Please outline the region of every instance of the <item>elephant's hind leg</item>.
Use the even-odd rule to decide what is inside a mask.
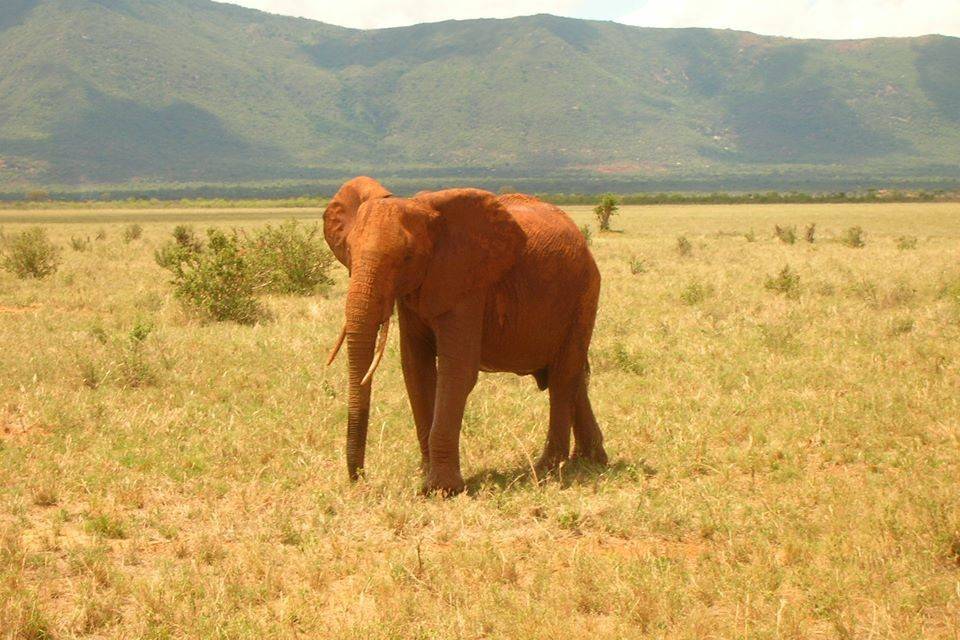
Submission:
[[[559,361],[550,367],[548,384],[550,403],[550,418],[545,448],[535,467],[538,476],[545,475],[554,470],[569,457],[571,428],[575,419],[577,393],[584,375],[581,354],[575,346],[565,350]]]
[[[589,460],[599,464],[605,465],[608,460],[603,444],[603,436],[595,417],[589,400],[588,391],[587,376],[584,376],[576,396],[573,428],[575,443],[573,458]]]

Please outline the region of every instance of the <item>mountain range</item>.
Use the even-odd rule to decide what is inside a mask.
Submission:
[[[683,181],[765,185],[823,179],[855,184],[878,179],[960,183],[960,39],[938,36],[840,41],[786,39],[725,30],[653,29],[543,15],[494,20],[451,21],[377,30],[358,30],[264,13],[208,0],[4,0],[0,6],[0,190],[52,185],[268,182],[290,180],[335,180],[360,173],[428,181],[482,178],[481,182],[572,179],[599,185]]]

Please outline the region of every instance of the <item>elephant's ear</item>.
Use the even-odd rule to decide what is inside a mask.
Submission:
[[[344,184],[329,203],[323,215],[324,225],[324,235],[328,245],[338,260],[349,268],[349,258],[347,250],[346,238],[354,224],[359,206],[371,199],[388,197],[392,195],[389,191],[374,179],[364,176],[360,176],[349,181]]]
[[[415,200],[438,212],[433,252],[419,294],[419,309],[425,317],[435,317],[449,310],[466,294],[484,289],[497,281],[515,264],[525,243],[525,235],[516,221],[491,192],[473,189],[453,189],[416,196]]]

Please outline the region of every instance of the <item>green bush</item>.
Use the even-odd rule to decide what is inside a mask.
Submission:
[[[18,234],[3,238],[1,263],[3,268],[13,273],[19,278],[44,278],[56,272],[59,266],[61,258],[61,250],[47,238],[46,231],[40,227],[34,227]]]
[[[192,227],[184,225],[178,225],[173,232],[174,241],[167,244],[155,251],[154,257],[158,265],[176,273],[177,265],[190,260],[193,254],[198,253],[203,250],[203,242],[196,236]]]
[[[680,256],[690,256],[692,253],[692,245],[690,241],[684,236],[678,236],[675,247],[677,252]]]
[[[250,275],[258,291],[286,294],[309,295],[325,291],[333,283],[328,273],[333,261],[333,256],[326,246],[318,224],[303,226],[294,219],[275,227],[267,226],[245,239],[243,248]]]
[[[796,226],[781,227],[780,225],[775,225],[774,235],[782,242],[793,245],[796,242],[797,236]]]
[[[796,299],[800,293],[800,278],[798,274],[793,271],[789,265],[785,265],[776,277],[768,277],[765,283],[765,288],[782,294],[791,299]]]
[[[241,239],[235,231],[229,235],[217,229],[208,229],[206,245],[182,244],[176,239],[155,254],[158,264],[172,272],[175,295],[189,307],[203,316],[218,321],[231,321],[243,324],[252,324],[265,317],[265,311],[255,297],[255,282],[250,276],[250,267],[245,257]]]
[[[174,274],[175,293],[189,306],[215,320],[228,320],[250,324],[264,317],[264,311],[254,294],[269,293],[309,295],[324,291],[333,283],[328,273],[334,259],[324,242],[318,225],[302,225],[295,221],[288,221],[276,227],[268,226],[252,234],[240,234],[235,231],[228,235],[216,229],[208,229],[206,243],[198,238],[191,227],[180,225],[173,230],[173,239],[155,252],[156,263]]]
[[[841,243],[852,248],[861,248],[865,246],[865,231],[859,226],[855,226],[846,230],[844,234],[841,238]]]
[[[645,260],[637,256],[633,256],[630,261],[630,271],[632,275],[637,275],[645,273],[649,270]]]

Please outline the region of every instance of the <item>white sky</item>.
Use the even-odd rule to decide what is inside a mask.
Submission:
[[[770,35],[829,38],[857,38],[881,36],[909,36],[933,33],[960,36],[960,0],[489,0],[485,2],[455,0],[229,0],[236,4],[276,13],[310,18],[328,23],[357,28],[378,28],[444,20],[486,17],[507,17],[540,13],[586,18],[605,19],[633,25],[663,27],[707,27],[740,29]]]

